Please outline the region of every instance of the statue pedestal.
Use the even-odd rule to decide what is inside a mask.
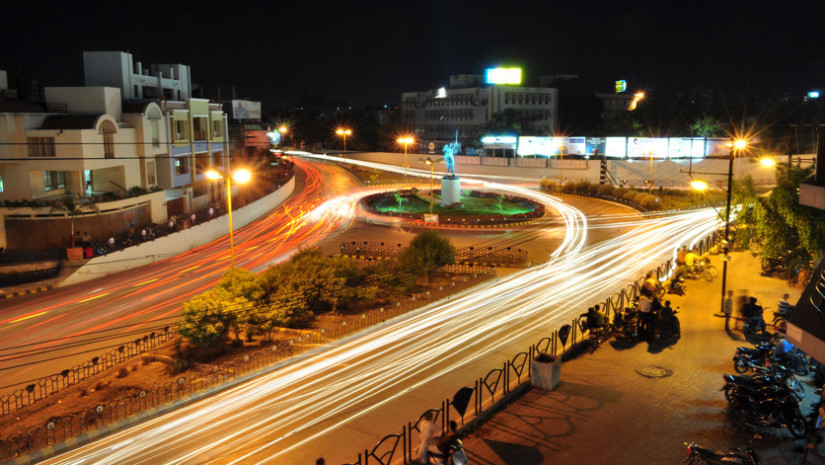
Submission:
[[[460,196],[461,192],[460,185],[460,179],[454,175],[445,175],[441,181],[441,199],[439,203],[442,206],[449,206],[455,204],[460,203]]]

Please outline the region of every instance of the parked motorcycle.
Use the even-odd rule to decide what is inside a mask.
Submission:
[[[760,342],[755,348],[741,347],[737,348],[735,356],[733,357],[734,367],[737,373],[745,373],[755,366],[765,366],[769,357],[773,350],[773,345],[767,342]]]
[[[736,396],[729,406],[728,413],[731,420],[736,423],[754,428],[767,428],[771,429],[786,428],[796,439],[806,438],[808,427],[807,421],[800,411],[798,401],[788,394],[781,394],[774,396],[765,394],[763,400],[759,400],[753,397],[745,396]]]
[[[726,452],[714,451],[700,446],[693,442],[684,444],[688,447],[689,454],[686,463],[690,464],[705,463],[715,465],[758,465],[760,462],[758,456],[753,450],[749,449],[744,450],[740,449],[736,449]]]

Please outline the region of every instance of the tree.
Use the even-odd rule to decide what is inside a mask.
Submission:
[[[410,245],[402,250],[398,257],[399,263],[404,271],[419,276],[426,275],[431,283],[435,272],[438,268],[455,262],[455,249],[451,243],[436,232],[432,230],[427,230],[417,235],[411,242]]]
[[[799,187],[803,180],[810,176],[812,169],[781,165],[777,165],[776,187],[766,195],[759,195],[754,185],[752,178],[748,176],[735,186],[736,203],[742,207],[737,215],[736,241],[752,249],[754,254],[764,259],[781,259],[789,270],[810,270],[813,261],[817,259],[825,248],[825,223],[822,212],[817,209],[799,204]]]
[[[695,120],[696,121],[689,126],[695,137],[716,137],[724,134],[721,124],[713,117],[705,114]]]
[[[75,234],[74,221],[75,217],[84,213],[92,211],[99,214],[99,208],[91,198],[75,194],[71,194],[61,197],[52,208],[52,211],[61,211],[70,217],[71,221],[71,246],[75,248]]]
[[[211,290],[196,296],[184,304],[183,311],[183,320],[179,330],[180,334],[196,347],[207,357],[217,355],[223,352],[228,341],[230,330],[237,329],[238,315],[241,309],[248,303],[242,298],[232,298],[231,292],[221,287],[216,287]]]

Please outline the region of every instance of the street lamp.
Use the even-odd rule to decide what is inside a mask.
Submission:
[[[431,175],[430,180],[430,214],[434,213],[433,212],[433,202],[434,196],[433,189],[434,167],[434,161],[428,157],[423,161],[430,166]]]
[[[343,151],[346,152],[346,138],[352,134],[352,130],[345,128],[338,128],[335,133],[343,138]]]
[[[288,131],[288,129],[285,125],[281,125],[278,129],[278,131],[281,135],[281,144],[285,146],[285,138]]]
[[[414,142],[414,138],[409,136],[405,136],[398,139],[397,138],[397,142],[404,145],[404,158],[405,178],[407,175],[408,164],[407,155],[407,149],[408,145]]]
[[[211,180],[218,180],[225,177],[226,183],[226,190],[228,213],[231,263],[231,277],[232,291],[233,299],[235,296],[235,270],[234,247],[233,225],[232,218],[231,185],[231,177],[238,183],[245,184],[251,180],[251,172],[246,169],[239,169],[234,171],[231,176],[225,176],[216,170],[212,169],[205,172],[206,177]]]
[[[560,145],[559,148],[560,163],[559,164],[560,171],[559,180],[559,184],[562,185],[563,183],[563,163],[564,145]]]
[[[729,260],[728,253],[728,245],[730,241],[730,216],[732,192],[733,168],[734,160],[736,151],[742,151],[747,145],[747,141],[743,139],[736,139],[729,144],[728,167],[727,190],[727,194],[725,218],[725,230],[723,244],[723,267],[722,278],[721,301],[721,309],[724,314],[727,272],[727,264]]]

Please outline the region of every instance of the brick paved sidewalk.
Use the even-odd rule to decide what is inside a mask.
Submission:
[[[471,463],[492,465],[587,464],[609,463],[613,465],[682,463],[688,454],[683,442],[694,441],[706,447],[721,449],[747,446],[748,436],[737,435],[727,427],[724,394],[718,390],[723,386],[722,374],[733,372],[732,360],[736,347],[747,344],[739,331],[728,335],[724,330],[724,319],[717,317],[721,300],[721,275],[712,283],[689,280],[687,296],[667,296],[674,308],[678,306],[682,329],[681,339],[669,347],[655,347],[643,341],[629,348],[611,340],[592,354],[586,353],[563,364],[561,383],[555,391],[530,390],[469,435],[464,442]],[[729,265],[728,288],[739,294],[755,295],[766,309],[765,316],[769,322],[781,295],[787,291],[795,302],[802,288],[791,288],[785,280],[760,276],[759,261],[744,253],[735,253]],[[784,429],[780,440],[768,435],[753,444],[765,464],[800,463],[794,450],[796,445]],[[821,457],[809,454],[808,463],[825,463]],[[672,374],[661,378],[647,377],[657,371]],[[721,259],[712,256],[712,262],[721,270]]]

